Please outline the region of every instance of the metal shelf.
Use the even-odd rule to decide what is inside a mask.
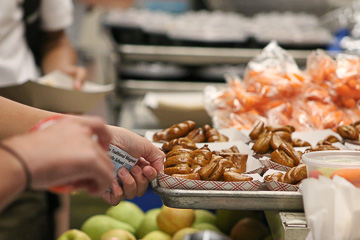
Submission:
[[[173,63],[197,66],[197,65],[218,64],[246,64],[255,56],[260,53],[262,49],[238,48],[220,48],[198,47],[167,46],[158,46],[136,45],[117,45],[117,50],[121,57],[121,61],[153,61]],[[307,56],[311,53],[311,50],[287,50],[294,58],[299,65],[305,65]]]
[[[206,86],[210,85],[218,87],[225,87],[226,85],[225,83],[209,82],[196,82],[174,81],[166,81],[144,80],[135,80],[127,79],[125,80],[120,80],[117,84],[117,88],[121,91],[120,95],[143,96],[147,92],[151,91],[162,92],[202,92]]]

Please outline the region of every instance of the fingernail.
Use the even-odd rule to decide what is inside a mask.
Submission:
[[[135,175],[140,175],[142,172],[141,168],[138,166],[134,166],[131,171],[133,171],[131,172]]]
[[[147,177],[151,177],[152,179],[153,175],[153,172],[150,168],[146,167],[146,169],[145,167],[143,171],[145,176]]]
[[[123,177],[125,177],[128,173],[127,169],[123,167],[118,170],[118,174]]]

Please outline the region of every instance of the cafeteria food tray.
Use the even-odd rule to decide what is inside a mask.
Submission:
[[[164,204],[169,207],[178,208],[207,209],[217,209],[240,210],[270,210],[293,211],[302,211],[304,210],[302,198],[302,194],[299,192],[273,191],[264,190],[254,191],[235,191],[213,190],[188,190],[164,188],[159,186],[156,179],[152,183],[153,191],[161,197]]]

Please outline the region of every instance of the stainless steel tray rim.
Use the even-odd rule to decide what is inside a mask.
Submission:
[[[174,189],[170,189],[158,187],[154,187],[154,191],[160,195],[165,194],[169,196],[177,196],[181,195],[182,197],[186,197],[201,196],[206,195],[210,197],[232,197],[236,196],[244,198],[249,198],[258,197],[265,198],[263,197],[270,198],[298,198],[302,196],[300,192],[293,192],[287,191],[289,192],[271,191],[237,191],[215,190],[196,190]]]

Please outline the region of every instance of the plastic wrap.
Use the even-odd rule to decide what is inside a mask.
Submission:
[[[348,108],[354,108],[356,105],[356,101],[360,99],[360,58],[356,56],[350,55],[340,54],[337,58],[337,63],[336,74],[333,80],[333,88],[338,96],[339,96],[343,105]]]
[[[271,42],[261,53],[248,63],[245,73],[244,78],[246,86],[246,90],[249,92],[253,92],[261,94],[266,98],[279,98],[290,97],[297,93],[305,80],[305,78],[299,69],[293,57],[283,49],[278,46],[276,42]]]
[[[206,97],[205,108],[212,117],[214,125],[218,128],[235,127],[239,129],[249,129],[260,119],[270,125],[293,125],[297,131],[309,131],[319,129],[331,129],[336,130],[338,126],[350,123],[360,118],[360,58],[355,56],[342,54],[334,59],[322,51],[316,50],[308,56],[306,69],[301,71],[291,56],[274,42],[265,48],[261,54],[248,63],[243,81],[239,76],[226,76],[227,88],[219,90],[207,88],[205,92]]]
[[[335,60],[325,53],[324,51],[320,50],[316,50],[309,55],[307,59],[306,71],[310,76],[312,80],[313,83],[322,85],[323,84],[331,80],[335,74],[336,64]]]

